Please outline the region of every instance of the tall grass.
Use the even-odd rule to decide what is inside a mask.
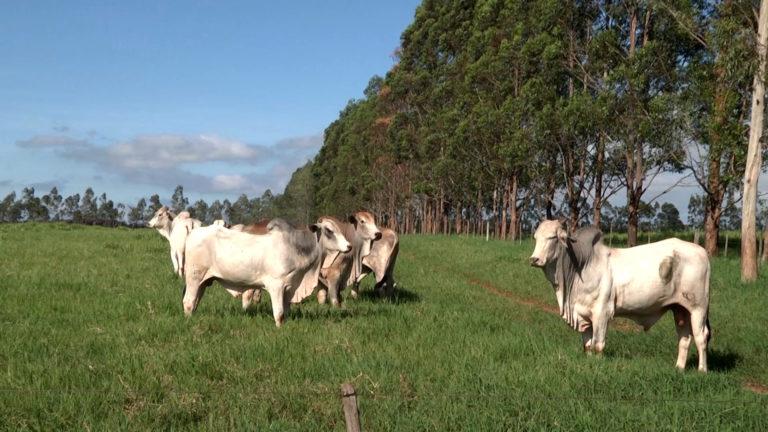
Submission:
[[[356,385],[364,430],[768,430],[768,396],[757,393],[768,384],[768,299],[768,278],[763,274],[758,284],[741,285],[737,260],[713,259],[711,320],[714,333],[708,375],[696,373],[693,349],[686,373],[675,372],[676,338],[671,317],[666,317],[645,335],[624,324],[610,329],[604,358],[583,356],[578,336],[544,307],[557,304],[540,270],[526,266],[532,243],[487,242],[479,238],[416,236],[403,238],[397,270],[398,296],[392,303],[371,296],[371,281],[365,281],[363,298],[336,310],[309,299],[295,309],[283,329],[275,329],[267,299],[247,312],[218,285],[210,288],[193,318],[182,317],[179,280],[172,274],[167,243],[153,231],[47,224],[0,225],[0,428],[7,430],[86,430],[149,429],[344,430],[338,386],[347,380]]]

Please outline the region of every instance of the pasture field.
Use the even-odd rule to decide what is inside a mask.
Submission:
[[[152,230],[114,229],[61,224],[0,224],[0,430],[345,430],[338,387],[348,380],[357,387],[363,430],[481,430],[768,430],[768,280],[765,269],[757,285],[740,284],[738,260],[717,258],[712,261],[710,374],[696,373],[693,348],[686,373],[675,371],[676,337],[670,314],[645,334],[623,319],[612,322],[603,358],[583,355],[579,337],[553,312],[557,302],[541,271],[526,265],[533,245],[461,237],[404,236],[396,274],[400,294],[392,303],[371,296],[371,280],[365,280],[363,298],[336,310],[309,299],[296,308],[282,329],[275,328],[267,295],[247,312],[217,284],[209,289],[195,315],[187,320],[181,311],[180,282],[172,273],[167,242]]]

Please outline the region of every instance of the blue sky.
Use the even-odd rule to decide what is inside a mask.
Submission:
[[[401,33],[412,20],[418,0],[399,0],[382,2],[338,1],[277,2],[167,1],[58,1],[0,2],[0,138],[0,196],[33,184],[42,196],[54,184],[66,196],[91,186],[118,201],[134,204],[140,197],[158,192],[166,200],[178,183],[192,199],[236,198],[240,193],[259,194],[268,187],[281,192],[292,171],[315,155],[322,142],[322,132],[351,98],[358,98],[373,74],[383,75],[391,66]]]
[[[234,198],[241,194],[260,195],[266,187],[280,193],[293,171],[315,155],[322,143],[322,132],[350,99],[360,97],[370,77],[384,74],[393,64],[392,54],[398,46],[400,34],[412,20],[418,0],[362,1],[320,0],[299,2],[229,1],[0,1],[0,197],[31,185],[42,195],[55,184],[64,196],[82,192],[88,185],[127,205],[156,192],[166,201],[177,184],[183,184],[190,200]],[[690,179],[658,200],[675,202],[685,219],[689,194],[698,193],[698,186]],[[647,200],[676,182],[677,175],[665,174],[656,179],[646,195]],[[768,174],[761,175],[761,192],[768,192]],[[624,205],[623,191],[610,199],[616,205]]]

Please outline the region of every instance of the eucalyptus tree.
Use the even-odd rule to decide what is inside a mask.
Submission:
[[[633,0],[606,5],[605,12],[615,24],[604,30],[603,44],[605,48],[595,55],[602,55],[601,62],[609,66],[606,70],[606,85],[609,89],[608,110],[613,113],[613,119],[608,127],[612,148],[608,150],[619,162],[620,180],[627,192],[628,245],[636,245],[640,202],[655,178],[663,171],[681,169],[684,156],[679,104],[681,92],[685,85],[685,73],[696,51],[691,35],[677,25],[674,17],[662,12],[654,1]]]
[[[746,150],[742,144],[746,138],[747,128],[746,116],[749,112],[750,82],[756,65],[754,51],[754,19],[751,0],[730,0],[722,2],[690,2],[660,3],[663,12],[672,16],[681,28],[689,33],[700,49],[691,65],[689,76],[689,87],[685,94],[684,112],[688,115],[687,132],[690,136],[686,165],[703,190],[705,239],[704,246],[709,255],[716,255],[718,248],[717,242],[726,195],[732,193],[738,186],[744,169]]]
[[[768,0],[762,0],[760,6],[756,39],[756,49],[758,65],[753,77],[750,129],[743,185],[743,199],[741,233],[741,280],[747,282],[754,282],[757,278],[756,215],[757,195],[757,188],[762,164],[763,140],[766,65],[768,53]]]
[[[60,208],[62,204],[63,198],[59,193],[57,187],[54,186],[48,194],[44,195],[41,199],[42,204],[46,207],[49,218],[51,220],[57,221],[60,220]]]
[[[189,204],[189,199],[184,196],[184,191],[182,185],[177,185],[172,195],[171,199],[171,203],[170,207],[173,212],[179,213],[185,210]]]

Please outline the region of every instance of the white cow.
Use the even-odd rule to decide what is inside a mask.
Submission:
[[[583,228],[570,235],[564,223],[552,219],[541,222],[535,233],[536,247],[529,261],[532,266],[541,267],[554,289],[563,319],[573,328],[581,333],[585,351],[603,352],[608,321],[615,316],[630,318],[648,330],[667,310],[673,311],[678,338],[678,354],[676,366],[681,370],[685,368],[692,334],[698,349],[699,371],[707,372],[707,345],[711,332],[708,319],[710,267],[706,251],[698,245],[673,238],[646,245],[623,249],[608,248],[602,242],[602,233],[596,228]]]
[[[321,216],[317,222],[329,221],[340,226],[346,239],[352,244],[352,249],[346,253],[336,253],[328,256],[322,266],[319,289],[317,297],[319,303],[324,304],[329,296],[333,306],[340,306],[341,299],[340,292],[346,287],[355,283],[363,272],[363,259],[370,254],[373,241],[381,239],[381,232],[376,225],[374,215],[366,211],[358,211],[348,217],[348,222],[342,222],[332,216]]]
[[[374,289],[377,294],[392,297],[394,293],[395,284],[393,274],[396,261],[399,250],[399,239],[397,234],[394,230],[387,228],[381,228],[381,238],[373,242],[369,254],[362,259],[362,271],[353,285],[351,292],[352,298],[357,298],[359,289],[359,282],[369,274],[373,273],[376,281]]]
[[[164,237],[169,241],[170,247],[170,253],[173,267],[176,274],[183,277],[185,241],[188,235],[192,230],[201,226],[201,222],[197,219],[191,218],[189,212],[183,211],[176,215],[165,206],[163,206],[156,211],[152,219],[149,221],[148,226],[154,228]]]
[[[267,234],[255,235],[215,226],[206,227],[193,231],[187,240],[186,249],[185,279],[186,283],[183,299],[183,305],[186,316],[191,315],[197,307],[206,287],[216,280],[231,292],[243,292],[263,287],[270,295],[275,323],[280,328],[289,310],[291,302],[299,302],[311,294],[317,284],[321,265],[327,254],[351,251],[351,245],[342,234],[339,226],[332,221],[322,221],[304,230],[294,228],[281,219],[274,219],[267,226]]]

